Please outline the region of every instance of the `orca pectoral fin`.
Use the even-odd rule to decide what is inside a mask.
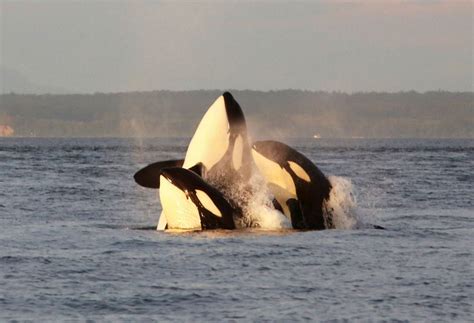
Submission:
[[[306,227],[301,208],[297,199],[291,198],[292,199],[288,199],[286,203],[289,209],[292,226],[295,229],[306,229]]]
[[[283,215],[284,213],[283,209],[281,205],[276,198],[273,198],[272,202],[272,206],[273,204],[274,209],[280,211]]]
[[[137,184],[144,187],[149,188],[158,189],[160,186],[160,173],[163,168],[176,167],[182,167],[184,161],[182,158],[177,160],[169,160],[157,162],[151,164],[141,169],[134,174],[134,178]]]

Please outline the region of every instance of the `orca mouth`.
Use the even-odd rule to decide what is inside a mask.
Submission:
[[[166,180],[172,184],[173,184],[173,178],[171,174],[166,170],[162,170],[160,175],[163,176]]]
[[[262,152],[260,148],[261,148],[257,143],[253,143],[251,147],[253,148],[251,149],[259,153],[260,154],[262,154]]]
[[[177,167],[171,167],[161,170],[161,176],[162,176],[170,183],[174,186],[182,190],[186,187],[186,181],[184,177],[183,179],[183,172],[185,172],[189,170]]]

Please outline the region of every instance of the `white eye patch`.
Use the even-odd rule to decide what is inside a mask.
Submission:
[[[242,164],[243,144],[243,140],[241,135],[239,135],[236,139],[234,145],[233,151],[232,158],[233,165],[235,170],[239,170]]]
[[[204,207],[212,213],[219,217],[223,217],[220,211],[210,197],[205,192],[200,190],[196,190],[196,195],[199,200]]]
[[[307,173],[301,166],[294,162],[290,161],[289,160],[289,165],[291,169],[298,177],[307,182],[311,182],[311,180],[308,174]]]
[[[252,153],[255,162],[259,170],[268,183],[274,184],[284,189],[288,192],[288,198],[296,196],[296,188],[293,180],[290,174],[277,163],[274,161],[265,157],[265,156],[259,153],[253,148]]]

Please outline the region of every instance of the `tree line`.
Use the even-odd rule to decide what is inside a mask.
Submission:
[[[312,137],[317,134],[322,137],[343,138],[353,137],[382,138],[474,138],[474,93],[437,91],[421,93],[415,92],[382,93],[370,92],[348,94],[339,92],[289,90],[267,91],[240,90],[231,92],[242,107],[252,136],[256,138]],[[187,137],[192,135],[200,119],[210,105],[223,91],[218,90],[164,91],[54,95],[50,94],[37,95],[12,93],[0,95],[0,125],[12,126],[17,136],[87,137]]]

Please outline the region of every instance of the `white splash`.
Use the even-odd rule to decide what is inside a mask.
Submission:
[[[229,197],[243,206],[243,217],[236,222],[237,228],[246,228],[251,227],[263,230],[274,230],[291,228],[291,221],[283,214],[274,208],[272,203],[273,197],[268,189],[264,179],[258,171],[254,170],[247,187],[234,187],[231,192],[226,192]],[[348,178],[336,176],[329,176],[328,178],[332,186],[329,199],[323,203],[323,210],[325,218],[331,218],[334,229],[356,229],[360,228],[371,227],[367,222],[367,216],[359,210],[354,187],[350,179]]]
[[[237,228],[255,228],[263,230],[268,230],[291,229],[291,221],[282,213],[274,208],[272,202],[274,197],[268,189],[265,180],[255,167],[248,183],[234,186],[223,189],[227,198],[242,207],[243,216],[235,220]],[[323,214],[325,218],[332,222],[332,227],[336,229],[355,229],[372,227],[366,220],[371,216],[363,214],[358,206],[353,184],[350,179],[344,177],[334,176],[329,176],[328,179],[332,186],[330,193],[329,199],[323,203]]]
[[[249,182],[240,186],[233,186],[230,190],[226,190],[225,195],[242,207],[242,218],[235,219],[237,228],[257,228],[263,230],[274,230],[291,228],[291,224],[288,218],[282,213],[273,207],[273,197],[268,189],[264,179],[255,167],[252,172]]]
[[[272,203],[273,197],[268,188],[263,178],[259,172],[254,169],[250,182],[253,191],[253,195],[247,206],[245,213],[248,218],[259,228],[265,230],[271,230],[287,228],[291,228],[291,222],[284,214],[274,208]]]
[[[351,181],[347,178],[335,176],[329,176],[328,178],[332,186],[330,193],[329,199],[323,203],[323,210],[325,219],[332,219],[333,226],[337,229],[350,229],[354,227],[357,222],[356,214],[355,210],[357,205],[357,202],[353,192],[353,186]]]
[[[325,218],[331,217],[333,225],[336,229],[352,229],[368,227],[372,225],[366,224],[367,216],[361,213],[358,205],[354,187],[350,179],[337,176],[329,176],[328,178],[332,186],[330,194],[329,200],[324,202],[323,206],[323,210]]]

